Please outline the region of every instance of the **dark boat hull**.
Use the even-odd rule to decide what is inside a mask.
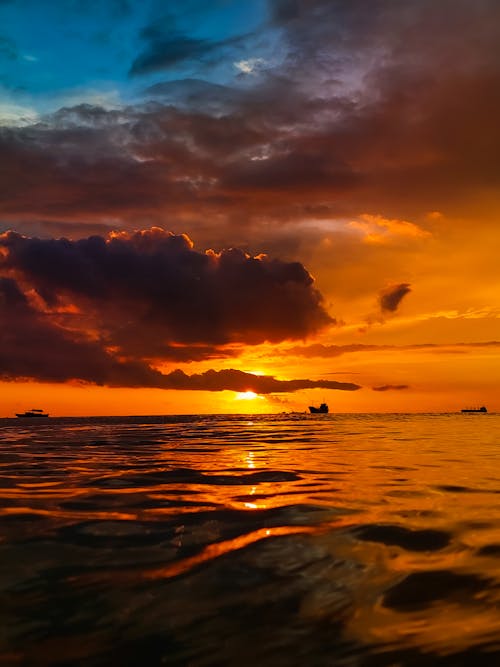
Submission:
[[[42,414],[22,413],[16,413],[16,417],[21,418],[26,418],[30,419],[37,418],[47,418],[50,416],[47,414]]]
[[[324,406],[317,407],[313,406],[309,406],[309,409],[310,413],[315,414],[325,414],[329,413],[328,406]]]

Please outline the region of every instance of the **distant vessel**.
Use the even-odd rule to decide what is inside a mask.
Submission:
[[[17,418],[46,418],[50,416],[46,412],[45,414],[43,410],[39,409],[33,409],[29,410],[24,413],[16,413]]]
[[[319,407],[311,406],[309,406],[309,409],[310,413],[317,414],[317,413],[324,414],[328,413],[329,411],[328,405],[325,403],[321,403]]]
[[[463,413],[487,413],[487,407],[483,406],[479,408],[465,408],[460,411]]]

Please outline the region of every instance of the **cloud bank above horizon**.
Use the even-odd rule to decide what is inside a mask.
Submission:
[[[228,356],[224,346],[252,345],[305,338],[333,321],[324,309],[320,293],[314,288],[312,277],[299,262],[288,263],[262,255],[252,257],[237,249],[197,252],[188,237],[153,228],[132,233],[121,232],[79,240],[30,238],[11,231],[0,235],[0,306],[1,330],[0,376],[6,379],[34,379],[49,381],[79,380],[113,386],[144,386],[165,388],[218,390],[234,388],[237,392],[250,389],[265,393],[294,390],[314,386],[352,390],[358,385],[321,380],[280,380],[227,370],[189,376],[179,370],[164,375],[154,367],[165,362],[187,362]]]

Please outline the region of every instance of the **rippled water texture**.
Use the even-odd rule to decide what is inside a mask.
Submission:
[[[40,424],[5,419],[0,422],[0,496],[1,500],[0,585],[0,665],[188,665],[193,667],[213,665],[363,665],[500,665],[500,415],[453,415],[294,415],[251,417],[204,417],[55,420]]]

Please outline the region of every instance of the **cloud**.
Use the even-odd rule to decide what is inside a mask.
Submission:
[[[177,30],[171,25],[167,25],[165,29],[155,24],[143,29],[142,36],[146,43],[144,50],[135,58],[129,72],[130,76],[142,75],[161,70],[168,70],[185,63],[202,60],[206,57],[225,50],[242,42],[243,36],[234,37],[223,40],[214,40],[190,37],[189,35]],[[168,20],[167,24],[172,23]]]
[[[200,374],[188,375],[179,369],[166,374],[161,373],[141,360],[126,360],[106,349],[100,340],[92,339],[87,332],[80,332],[63,327],[61,323],[34,308],[14,279],[0,277],[0,376],[1,380],[32,379],[48,382],[61,382],[73,380],[114,387],[149,387],[180,390],[213,391],[253,391],[261,394],[291,392],[316,387],[335,390],[352,391],[359,389],[359,385],[326,380],[297,379],[293,380],[279,380],[272,376],[256,375],[233,369],[210,370]]]
[[[431,237],[430,232],[409,221],[401,220],[387,219],[380,215],[362,214],[359,220],[351,221],[348,226],[362,234],[364,242],[374,244],[386,243],[401,239],[422,239]]]
[[[159,100],[165,104],[170,104],[186,112],[195,108],[203,110],[205,114],[212,115],[227,114],[230,109],[234,111],[243,94],[229,86],[194,78],[186,78],[160,82],[147,87],[143,92],[147,97]]]
[[[359,385],[325,380],[279,380],[272,376],[259,376],[232,369],[206,371],[205,373],[189,375],[178,369],[167,374],[162,374],[141,360],[126,360],[106,349],[100,340],[94,340],[86,333],[64,328],[61,323],[34,309],[14,279],[2,277],[0,283],[0,376],[1,380],[30,379],[48,382],[61,382],[73,380],[114,387],[149,387],[180,390],[213,391],[231,390],[236,391],[254,391],[261,394],[290,392],[313,387],[349,391],[359,390]]]
[[[382,392],[396,390],[405,390],[409,388],[409,385],[403,385],[405,384],[397,385],[385,384],[387,385],[381,385],[372,387],[372,391]]]
[[[262,255],[253,257],[237,249],[197,252],[188,236],[168,233],[159,227],[132,233],[111,233],[105,237],[96,235],[81,240],[28,238],[11,231],[0,235],[0,275],[4,282],[3,317],[11,329],[3,346],[7,356],[11,339],[16,351],[12,358],[26,361],[19,370],[20,375],[28,373],[30,363],[47,366],[47,341],[52,341],[50,348],[66,357],[76,357],[69,367],[84,363],[84,370],[68,371],[71,377],[107,382],[101,371],[96,371],[83,359],[94,355],[100,367],[115,375],[127,369],[145,377],[144,382],[165,382],[158,374],[151,377],[150,364],[166,361],[189,361],[228,356],[227,346],[279,341],[306,337],[332,321],[322,305],[322,299],[306,269],[299,262],[285,262]],[[15,375],[17,362],[8,363],[5,357],[4,368]],[[18,337],[16,327],[23,330]],[[80,346],[84,353],[76,354]]]
[[[33,108],[16,104],[7,96],[1,95],[0,100],[0,127],[5,126],[17,126],[21,127],[26,126],[30,126],[38,120],[38,114]]]
[[[145,74],[160,69],[167,69],[174,66],[183,61],[198,58],[215,49],[217,44],[204,39],[195,39],[179,33],[174,33],[167,36],[151,27],[143,31],[143,36],[149,41],[143,52],[135,59],[130,70],[131,75]]]
[[[296,379],[292,380],[279,380],[272,376],[256,375],[233,369],[225,369],[220,371],[210,370],[200,374],[186,375],[183,371],[177,370],[165,376],[166,388],[181,390],[200,390],[211,391],[230,390],[239,392],[250,391],[260,394],[291,392],[297,391],[302,389],[319,388],[347,391],[354,391],[360,389],[359,385],[352,383],[348,383],[325,380]]]
[[[15,281],[10,278],[0,277],[0,376],[3,380],[34,379],[49,382],[63,382],[67,380],[77,380],[112,386],[157,386],[161,374],[141,362],[121,361],[108,354],[100,343],[77,331],[66,330],[53,320],[31,306],[26,296]]]
[[[317,343],[309,345],[289,347],[284,349],[275,351],[275,355],[284,356],[300,356],[310,358],[328,358],[337,357],[346,354],[387,352],[414,351],[432,352],[439,354],[447,354],[460,353],[485,348],[495,348],[500,347],[500,341],[479,341],[477,342],[453,342],[444,344],[440,343],[426,343],[403,345],[381,344],[362,344],[328,345]]]
[[[383,313],[395,313],[397,310],[403,298],[412,290],[408,283],[397,284],[391,285],[383,289],[379,294],[379,301],[380,307]]]
[[[195,64],[228,53],[228,65],[270,55],[255,49],[256,36],[249,51],[245,37],[236,43],[204,39],[173,27],[153,25],[144,30],[144,47],[131,67],[138,73],[191,63],[190,79],[180,82],[157,81],[146,94],[148,101],[116,110],[85,106],[67,109],[21,128],[10,128],[0,133],[0,149],[3,159],[0,212],[4,220],[22,224],[41,218],[79,223],[111,220],[125,228],[168,221],[170,226],[189,230],[205,225],[215,234],[224,226],[238,238],[253,239],[257,225],[267,223],[270,235],[305,219],[310,211],[322,211],[322,219],[357,220],[366,241],[407,243],[423,239],[429,230],[419,226],[436,224],[424,217],[428,211],[444,211],[448,217],[476,218],[478,197],[495,197],[500,176],[498,118],[500,114],[500,63],[495,56],[500,35],[500,5],[494,0],[398,3],[391,0],[354,1],[271,2],[269,31],[259,33],[263,43],[273,34],[280,61],[252,76],[224,80],[224,86],[200,81],[203,73]]]
[[[267,64],[264,58],[260,58],[255,57],[235,62],[233,64],[241,73],[246,74],[252,74],[259,71]]]

